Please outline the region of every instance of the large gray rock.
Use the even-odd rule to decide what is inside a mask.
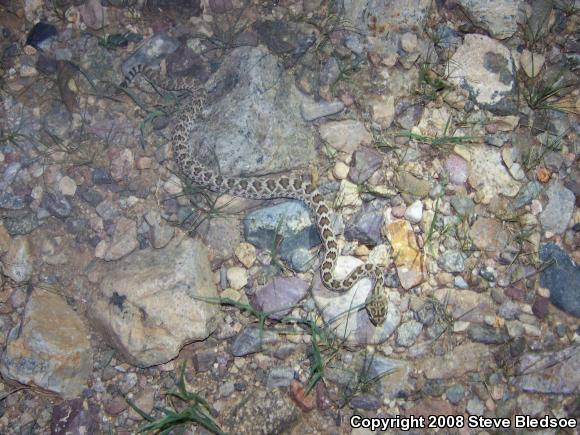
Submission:
[[[515,71],[514,62],[508,49],[500,43],[486,36],[473,34],[467,34],[464,39],[463,43],[454,54],[451,59],[452,70],[450,77],[450,81],[468,90],[472,99],[481,106],[495,113],[505,115],[515,113],[516,107],[513,101],[515,86]]]
[[[92,354],[89,338],[89,332],[75,311],[57,294],[38,289],[34,289],[27,303],[21,323],[11,330],[8,338],[6,349],[0,361],[0,371],[5,378],[12,379],[24,384],[31,385],[55,392],[66,398],[78,397],[86,386],[92,367]]]
[[[215,328],[219,306],[214,303],[204,302],[200,299],[217,298],[217,291],[213,279],[206,248],[199,241],[178,237],[163,249],[149,249],[138,251],[115,263],[106,264],[100,289],[92,294],[90,315],[106,339],[132,364],[143,367],[165,363],[175,357],[183,345],[193,341],[205,339]]]
[[[471,161],[468,183],[482,195],[482,202],[486,204],[499,195],[499,194],[511,197],[515,196],[518,192],[520,188],[520,183],[514,180],[503,164],[500,151],[492,147],[484,145],[473,145],[470,149]]]
[[[520,2],[519,0],[494,0],[492,8],[487,0],[459,0],[459,2],[473,23],[489,32],[494,38],[501,39],[507,38],[513,35],[518,29],[518,23],[517,19]]]
[[[315,159],[315,138],[312,128],[302,119],[300,108],[304,98],[294,86],[292,79],[288,76],[279,60],[263,47],[241,47],[232,51],[224,60],[220,68],[206,86],[215,92],[210,92],[210,100],[215,102],[207,107],[207,112],[192,130],[190,141],[198,159],[208,166],[215,168],[219,167],[224,175],[257,174],[292,169],[307,165]]]

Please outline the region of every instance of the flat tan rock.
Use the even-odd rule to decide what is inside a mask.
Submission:
[[[404,289],[409,289],[415,287],[424,281],[424,276],[425,268],[423,255],[417,244],[413,230],[409,222],[402,220],[397,220],[387,225],[386,229],[387,235],[393,249],[393,255],[399,279]]]
[[[34,289],[26,305],[21,324],[12,330],[8,338],[7,346],[0,363],[0,371],[3,376],[27,385],[33,385],[60,394],[66,398],[78,397],[87,386],[87,382],[92,370],[92,352],[89,339],[89,333],[82,320],[60,295],[40,289]]]

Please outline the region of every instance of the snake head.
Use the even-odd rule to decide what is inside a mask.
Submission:
[[[365,307],[369,316],[371,322],[377,327],[381,326],[384,322],[386,318],[388,307],[388,300],[386,292],[382,291],[372,292],[369,296],[366,301]]]

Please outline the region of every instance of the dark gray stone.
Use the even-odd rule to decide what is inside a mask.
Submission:
[[[309,249],[320,244],[320,238],[315,225],[312,221],[309,208],[303,203],[299,201],[288,201],[280,204],[258,209],[247,214],[244,220],[244,236],[246,240],[261,249],[272,250],[276,247],[281,258],[287,261],[291,260],[293,252],[298,249]]]
[[[0,209],[18,210],[26,207],[26,203],[25,198],[21,197],[9,192],[2,192],[0,195]]]
[[[461,385],[457,384],[450,387],[446,390],[446,394],[447,398],[452,404],[457,405],[463,399],[465,392],[465,388]]]
[[[507,342],[509,339],[509,335],[505,332],[487,325],[473,324],[469,326],[467,331],[469,336],[473,341],[482,343],[487,344],[501,344]]]
[[[105,168],[94,168],[92,174],[92,182],[96,185],[112,184],[114,181],[109,170]]]
[[[34,47],[41,50],[44,45],[52,39],[58,37],[58,31],[54,25],[43,22],[37,22],[31,30],[27,35],[26,44]]]
[[[4,218],[3,222],[6,229],[11,236],[21,235],[25,235],[31,232],[40,225],[40,222],[35,214],[31,213],[18,217],[10,217]]]
[[[572,261],[565,252],[557,245],[553,243],[549,243],[541,246],[539,251],[540,259],[544,262],[550,261],[551,265],[543,270],[540,275],[540,285],[550,289],[550,301],[556,306],[569,314],[580,317],[580,266],[574,265]]]
[[[250,326],[241,331],[236,337],[232,344],[231,351],[232,355],[239,357],[258,352],[262,349],[262,344],[272,343],[277,340],[277,334],[271,331],[263,330],[261,332],[260,328]]]
[[[353,397],[350,401],[350,406],[355,409],[371,410],[375,410],[379,408],[382,403],[380,399],[374,396],[370,395],[361,395]]]
[[[532,202],[539,194],[541,190],[541,184],[537,181],[531,181],[522,187],[514,199],[513,206],[514,209],[518,209]]]
[[[103,196],[99,192],[94,189],[82,187],[82,188],[78,189],[79,194],[82,199],[94,207],[103,201]]]
[[[51,215],[60,218],[66,218],[71,214],[72,210],[72,206],[66,198],[62,195],[58,193],[46,192],[44,193],[41,203],[44,208],[49,211]]]
[[[267,381],[266,385],[268,389],[279,387],[288,387],[294,379],[294,369],[291,367],[274,367],[269,372]]]

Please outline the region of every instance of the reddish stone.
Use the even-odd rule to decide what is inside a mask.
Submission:
[[[125,411],[128,407],[128,403],[124,398],[120,397],[114,397],[114,398],[105,403],[104,409],[108,414],[113,415],[117,415]]]
[[[21,157],[19,153],[13,152],[8,152],[4,154],[4,163],[8,164],[16,162],[19,162],[21,159]]]
[[[513,300],[519,301],[523,301],[526,293],[526,290],[520,286],[516,285],[506,288],[504,292],[506,296]]]
[[[289,393],[290,397],[297,406],[304,412],[308,412],[313,410],[317,406],[316,399],[316,394],[311,390],[307,395],[305,389],[301,383],[295,380],[289,385]]]
[[[532,306],[532,311],[536,317],[541,318],[542,318],[546,317],[549,311],[549,299],[542,297],[537,296]]]

